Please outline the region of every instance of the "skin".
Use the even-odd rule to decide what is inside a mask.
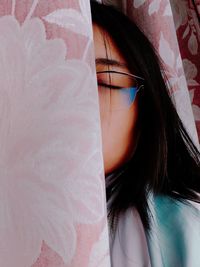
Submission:
[[[105,175],[110,173],[115,170],[122,165],[129,159],[132,154],[134,149],[137,132],[138,104],[137,96],[134,103],[128,108],[112,111],[108,111],[103,108],[103,104],[101,99],[99,97],[100,111],[101,124],[102,134],[102,144]],[[121,54],[117,47],[111,38],[103,29],[98,26],[94,24],[93,29],[94,44],[96,61],[96,70],[99,71],[110,70],[121,71],[130,73],[125,60]],[[108,64],[108,62],[103,62],[102,58],[105,59],[110,59],[119,62],[120,64]]]

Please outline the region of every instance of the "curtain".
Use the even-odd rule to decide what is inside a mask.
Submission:
[[[110,267],[109,238],[106,204],[99,110],[95,70],[91,20],[89,0],[0,0],[0,156],[0,266],[12,267]],[[199,145],[195,123],[199,131],[199,86],[200,80],[198,55],[199,51],[199,30],[198,17],[199,5],[191,1],[145,0],[118,1],[112,0],[108,2],[116,5],[137,22],[152,42],[159,54],[168,75],[172,97],[179,113],[194,142]],[[188,218],[200,216],[196,209],[191,209],[191,213],[184,207],[178,207],[167,199],[151,198],[151,208],[155,225],[152,236],[147,239],[150,255],[144,251],[145,234],[140,220],[134,210],[135,217],[128,216],[120,221],[123,234],[127,229],[124,244],[133,244],[137,250],[139,241],[141,246],[137,267],[144,266],[143,261],[150,266],[149,255],[153,266],[171,266],[178,254],[175,241],[181,243],[183,235],[196,237],[195,229],[200,227],[196,219],[196,228]],[[184,223],[176,240],[165,238],[171,235],[171,229],[161,222],[172,209],[176,212],[168,219],[178,221],[175,230],[180,229],[180,222]],[[192,244],[187,243],[181,253],[187,250],[190,259],[196,259],[196,264],[200,262],[198,250],[193,250]],[[158,251],[157,239],[163,239]],[[199,267],[188,259],[190,266]],[[162,252],[166,257],[167,263],[162,260]],[[122,262],[122,267],[127,267],[129,263]],[[120,253],[117,247],[112,254]],[[129,250],[130,256],[134,256],[133,250]],[[130,229],[135,232],[136,236],[131,235]],[[118,254],[119,260],[115,266],[120,263],[121,258]],[[168,250],[171,244],[175,245]]]
[[[89,0],[25,0],[0,0],[0,7],[0,149],[0,266],[9,267],[82,267],[109,266],[109,249],[107,228],[103,164],[101,147],[100,122],[93,50],[92,43],[92,30]]]

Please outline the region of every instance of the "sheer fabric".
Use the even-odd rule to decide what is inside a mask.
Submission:
[[[0,0],[0,7],[0,149],[0,266],[9,267],[67,267],[77,266],[81,267],[110,266],[109,259],[109,247],[107,230],[103,163],[102,158],[98,101],[92,45],[92,31],[89,0],[44,0]]]
[[[118,226],[118,234],[112,236],[107,226],[105,189],[100,130],[100,122],[94,60],[89,0],[25,0],[0,0],[0,156],[0,267],[110,267],[110,260],[113,267],[132,267],[136,266],[155,267],[198,267],[200,262],[199,255],[200,233],[200,216],[198,207],[178,203],[162,196],[149,198],[152,215],[152,231],[146,233],[136,210],[130,209],[121,217]],[[118,1],[121,7],[130,17],[134,16],[152,40],[167,68],[170,82],[172,86],[171,90],[177,109],[196,143],[198,141],[185,78],[192,85],[193,109],[198,120],[199,110],[196,91],[199,82],[196,78],[197,71],[192,60],[186,61],[185,74],[183,70],[184,63],[181,59],[169,1],[135,1]],[[194,57],[199,48],[197,35],[193,34],[188,41]],[[190,36],[187,29],[183,36]],[[192,45],[196,39],[197,46]],[[168,24],[170,28],[164,28]],[[167,51],[167,57],[163,54]]]

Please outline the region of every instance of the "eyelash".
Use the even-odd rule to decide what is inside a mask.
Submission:
[[[121,87],[112,85],[108,85],[108,84],[102,82],[98,82],[98,86],[101,86],[108,89],[121,89]]]

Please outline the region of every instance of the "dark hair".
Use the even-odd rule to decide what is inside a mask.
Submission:
[[[135,74],[145,78],[145,88],[138,96],[139,106],[138,119],[140,131],[140,135],[135,152],[130,161],[116,171],[113,175],[106,177],[106,186],[107,200],[113,198],[109,215],[113,224],[118,217],[120,213],[133,205],[138,211],[145,228],[149,229],[148,196],[149,192],[168,196],[180,201],[191,200],[200,203],[199,195],[200,191],[200,154],[189,136],[180,119],[169,95],[169,91],[161,73],[161,65],[157,56],[150,42],[133,21],[112,6],[101,4],[91,0],[92,21],[106,31],[111,37],[126,60],[130,70]]]

